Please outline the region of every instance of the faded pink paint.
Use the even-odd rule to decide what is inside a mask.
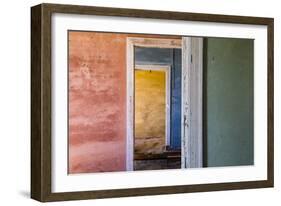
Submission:
[[[121,171],[125,170],[126,160],[126,62],[126,34],[117,34],[90,32],[69,32],[69,144],[69,173],[103,172],[110,171]]]

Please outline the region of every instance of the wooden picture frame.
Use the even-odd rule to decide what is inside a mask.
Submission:
[[[192,13],[161,11],[126,9],[85,6],[71,5],[47,4],[41,4],[31,8],[31,198],[44,202],[54,201],[77,200],[98,198],[121,197],[131,196],[152,195],[212,191],[242,189],[273,187],[274,181],[274,111],[274,78],[273,74],[274,50],[274,20],[269,18],[238,16]],[[267,142],[267,178],[263,180],[211,183],[180,185],[174,185],[150,187],[144,187],[84,191],[52,192],[52,143],[51,139],[52,133],[52,64],[52,25],[51,16],[56,13],[82,15],[88,15],[120,17],[168,20],[175,20],[197,22],[207,22],[264,26],[267,26],[267,137],[265,137]]]

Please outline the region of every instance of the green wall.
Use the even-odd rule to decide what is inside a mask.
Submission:
[[[253,145],[254,141],[253,136],[253,52],[254,40],[222,38],[205,38],[204,43],[204,115],[203,119],[204,123],[204,166],[208,167],[217,166],[226,166],[249,165],[253,164]]]

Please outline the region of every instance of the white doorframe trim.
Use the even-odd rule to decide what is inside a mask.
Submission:
[[[162,48],[182,48],[182,39],[175,39],[153,38],[142,38],[128,37],[127,40],[127,112],[127,120],[126,137],[127,141],[126,148],[126,171],[133,171],[134,149],[134,94],[134,66],[135,68],[134,61],[134,47],[137,46],[141,47]]]
[[[189,140],[188,138],[190,135],[190,128],[189,130],[190,123],[189,119],[190,109],[190,90],[190,84],[189,86],[190,81],[190,77],[189,70],[191,66],[191,55],[185,55],[189,52],[191,52],[191,38],[186,37],[188,38],[183,38],[182,53],[182,84],[181,91],[182,95],[181,100],[181,123],[182,127],[181,132],[181,163],[181,168],[187,168],[188,166],[188,144]],[[187,155],[182,155],[185,154]]]
[[[171,66],[169,65],[164,65],[158,64],[160,65],[152,64],[144,64],[142,65],[138,64],[140,65],[135,65],[135,70],[149,70],[160,71],[164,71],[165,73],[165,82],[166,80],[165,87],[166,95],[165,100],[166,98],[165,115],[165,146],[170,145],[170,84],[171,86],[170,82],[171,76],[170,77],[171,71]]]
[[[198,168],[203,166],[203,143],[202,128],[203,130],[202,121],[203,110],[202,106],[203,96],[202,98],[203,90],[203,38],[191,37],[183,37],[182,65],[182,123],[183,127],[182,132],[182,155],[183,153],[181,161],[182,168]]]

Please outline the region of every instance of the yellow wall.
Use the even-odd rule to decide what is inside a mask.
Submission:
[[[161,153],[165,147],[165,118],[166,88],[166,82],[165,73],[166,72],[162,71],[135,70],[135,148],[135,153],[142,153],[146,154],[151,153]]]

